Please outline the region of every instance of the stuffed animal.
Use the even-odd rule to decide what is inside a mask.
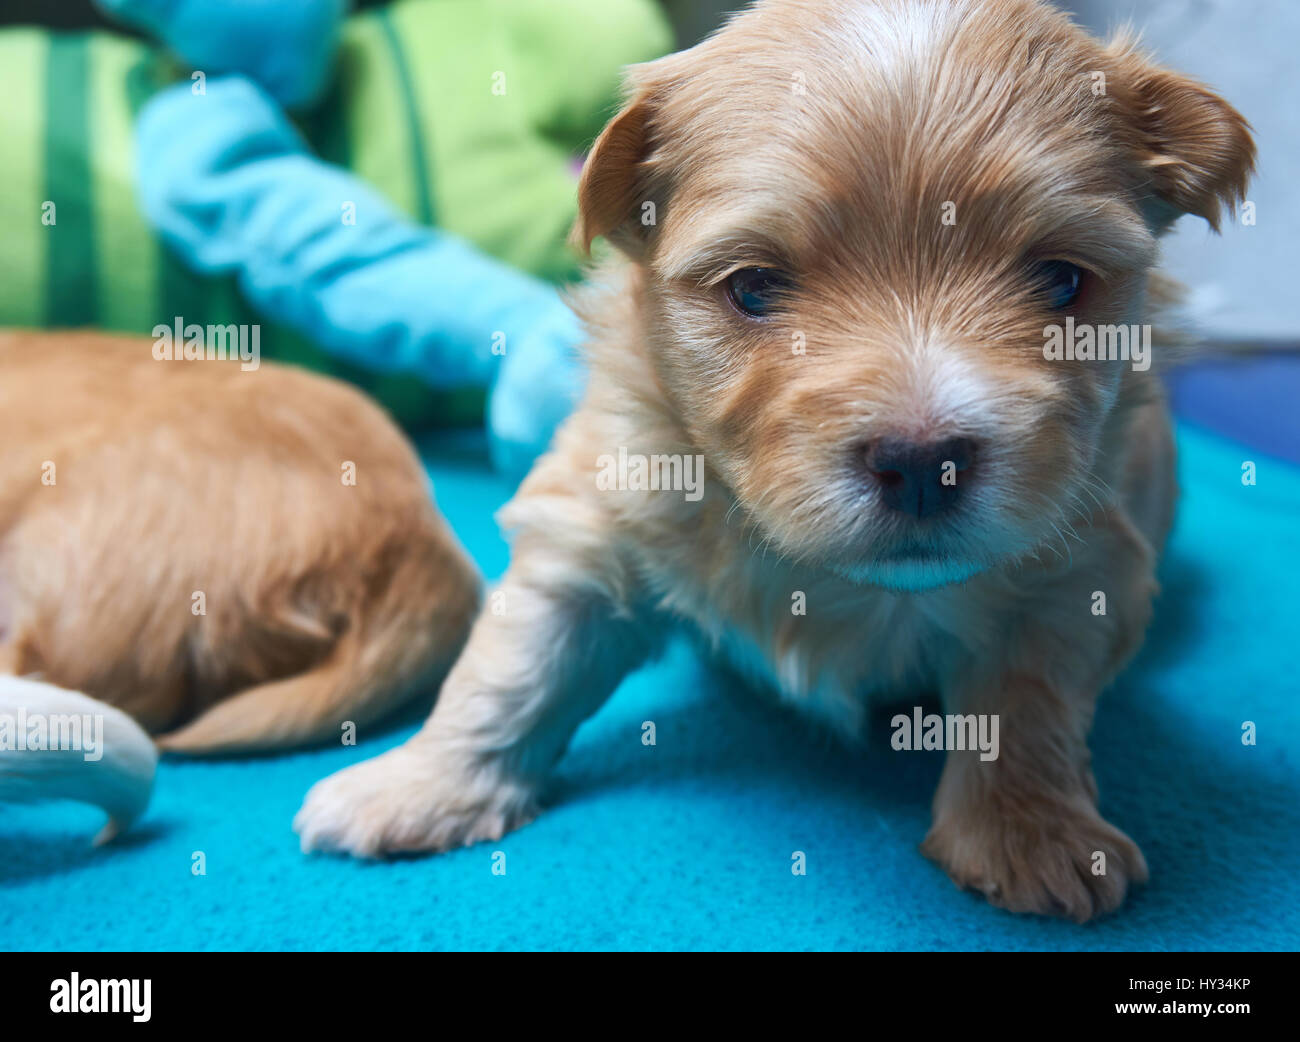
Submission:
[[[109,34],[60,35],[25,29],[0,32],[0,129],[8,143],[9,190],[0,197],[0,219],[11,231],[0,254],[0,325],[89,326],[148,333],[179,318],[202,325],[259,323],[263,354],[343,375],[363,385],[407,425],[466,422],[480,416],[485,391],[495,459],[512,471],[528,464],[579,391],[581,375],[572,352],[579,328],[553,288],[577,277],[580,265],[565,241],[574,211],[576,159],[615,106],[620,67],[669,50],[669,33],[653,0],[401,0],[345,18],[343,0],[100,0],[111,14],[157,37],[158,48]]]

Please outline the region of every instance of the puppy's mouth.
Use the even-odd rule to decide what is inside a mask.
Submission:
[[[922,550],[914,553],[892,551],[852,568],[849,575],[855,582],[883,587],[902,592],[919,592],[962,583],[985,571],[988,565],[983,562],[929,550]]]
[[[955,549],[909,539],[904,539],[879,550],[866,559],[839,571],[858,584],[878,586],[901,592],[918,592],[963,583],[989,568],[989,562],[972,557]]]
[[[925,562],[933,562],[942,560],[952,555],[930,545],[906,539],[874,555],[872,563],[879,564],[901,563],[910,561]]]

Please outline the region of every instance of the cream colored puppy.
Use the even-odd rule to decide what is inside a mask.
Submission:
[[[1157,236],[1183,212],[1210,220],[1244,193],[1254,149],[1243,118],[1207,89],[1152,64],[1125,39],[1103,46],[1045,4],[1022,0],[767,0],[694,49],[633,71],[631,100],[598,141],[582,178],[580,240],[606,235],[623,255],[598,274],[580,305],[590,325],[590,390],[504,515],[518,537],[497,605],[480,617],[427,725],[405,745],[317,784],[296,820],[304,847],[371,855],[452,847],[498,837],[536,814],[539,789],[576,728],[681,623],[768,675],[790,701],[855,735],[872,702],[938,691],[948,713],[998,718],[999,756],[950,750],[923,849],[955,879],[1008,909],[1084,918],[1113,909],[1148,870],[1136,844],[1100,816],[1086,741],[1096,697],[1139,646],[1151,611],[1154,567],[1174,507],[1173,441],[1148,352],[1101,362],[1051,348],[1087,328],[1148,323]],[[679,491],[645,490],[633,475],[638,460],[654,469]],[[701,456],[703,485],[684,480]]]
[[[353,388],[303,371],[269,364],[247,371],[236,361],[156,360],[148,340],[83,332],[0,332],[0,801],[70,798],[99,805],[110,815],[99,841],[110,839],[141,815],[152,791],[157,746],[173,753],[202,755],[275,750],[328,740],[379,719],[430,687],[462,646],[479,603],[478,576],[434,506],[421,462],[391,420]]]

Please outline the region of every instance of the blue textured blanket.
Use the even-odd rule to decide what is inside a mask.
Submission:
[[[1104,813],[1143,846],[1153,877],[1116,916],[1087,925],[1014,917],[960,891],[918,852],[943,754],[860,755],[832,746],[789,716],[747,695],[737,680],[697,661],[684,646],[627,681],[611,703],[581,730],[558,772],[552,806],[537,822],[499,842],[434,858],[370,864],[300,854],[289,823],[311,782],[404,739],[412,724],[358,746],[266,759],[162,765],[153,806],[137,830],[107,849],[90,849],[97,813],[76,806],[0,807],[0,947],[9,949],[804,948],[961,949],[1281,949],[1300,941],[1300,699],[1297,695],[1295,572],[1300,553],[1300,468],[1185,426],[1180,432],[1183,498],[1178,526],[1162,571],[1164,588],[1147,648],[1099,707],[1092,742]],[[439,447],[427,447],[439,501],[488,575],[501,574],[507,551],[489,517],[509,492],[481,463]],[[1258,485],[1241,485],[1242,460],[1258,462]],[[641,745],[642,721],[657,722],[657,745]],[[880,717],[874,747],[887,750],[888,717]],[[793,851],[806,853],[807,876],[791,874]],[[1255,723],[1259,744],[1242,745],[1242,723]],[[205,854],[206,875],[190,872],[195,851]],[[492,872],[495,850],[505,852],[505,875]]]

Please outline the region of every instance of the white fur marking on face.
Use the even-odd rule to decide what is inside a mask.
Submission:
[[[975,367],[954,348],[945,344],[923,341],[905,354],[902,399],[896,403],[894,421],[899,427],[897,434],[924,442],[941,440],[952,435],[976,436],[996,425],[996,415],[992,405],[997,396]]]

